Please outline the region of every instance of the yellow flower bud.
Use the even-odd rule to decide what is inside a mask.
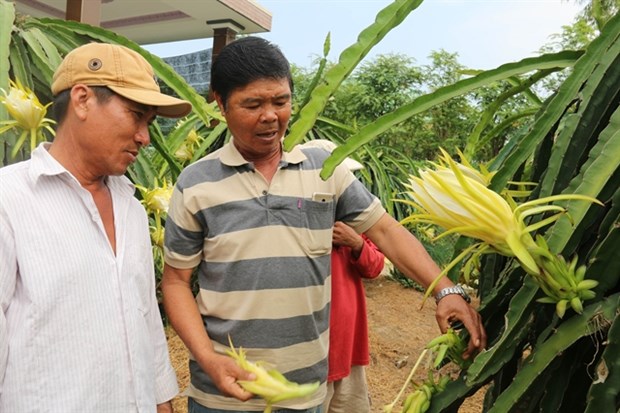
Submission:
[[[175,151],[174,156],[181,161],[188,161],[192,159],[193,154],[193,150],[185,143],[184,143]]]
[[[167,213],[171,196],[172,196],[173,188],[172,186],[168,186],[165,180],[162,187],[158,187],[156,181],[154,189],[148,189],[142,186],[136,185],[137,188],[141,191],[143,199],[142,202],[146,209],[150,212],[159,214],[163,213]]]
[[[30,150],[33,150],[38,142],[42,137],[42,130],[47,129],[53,136],[54,132],[50,126],[54,121],[45,117],[47,112],[48,105],[42,105],[36,95],[29,88],[22,86],[19,81],[10,81],[10,88],[8,92],[2,89],[1,90],[4,96],[0,96],[0,102],[6,107],[7,111],[13,119],[1,123],[5,126],[0,127],[0,133],[12,128],[17,128],[23,130],[12,151],[11,156],[14,157],[23,145],[29,134],[30,136]]]
[[[551,300],[557,304],[558,314],[563,314],[569,299],[572,308],[579,313],[581,301],[578,297],[584,298],[592,295],[588,283],[582,284],[582,291],[576,287],[583,278],[583,271],[577,272],[576,261],[568,263],[562,258],[551,254],[542,237],[536,243],[530,233],[550,224],[566,213],[566,209],[557,205],[542,205],[561,200],[582,200],[602,204],[594,198],[578,194],[561,194],[533,200],[517,205],[509,191],[505,189],[499,194],[487,188],[493,174],[487,171],[477,172],[461,154],[463,165],[456,162],[442,149],[441,163],[434,165],[434,169],[426,169],[419,172],[419,177],[411,176],[409,183],[411,201],[405,201],[420,211],[404,219],[403,223],[420,222],[439,226],[447,230],[437,238],[456,233],[482,241],[470,247],[447,266],[448,270],[467,254],[471,254],[476,260],[481,253],[495,252],[517,259],[525,271],[532,276]],[[552,212],[551,216],[528,225],[526,221],[529,216]],[[528,191],[516,191],[521,196]]]

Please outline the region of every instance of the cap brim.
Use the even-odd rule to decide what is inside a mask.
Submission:
[[[151,90],[137,89],[127,88],[107,85],[107,87],[116,93],[130,100],[146,105],[156,107],[156,113],[161,116],[172,118],[184,117],[191,112],[192,106],[189,102]]]

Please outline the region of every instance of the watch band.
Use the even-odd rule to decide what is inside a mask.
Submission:
[[[455,285],[453,286],[444,288],[435,295],[435,300],[437,304],[442,298],[448,295],[457,294],[461,296],[466,302],[471,303],[471,298],[460,285]]]

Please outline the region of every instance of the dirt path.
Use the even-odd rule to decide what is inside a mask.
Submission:
[[[412,289],[406,289],[401,284],[384,278],[365,282],[366,289],[369,319],[371,362],[367,369],[368,379],[374,413],[380,413],[384,405],[390,403],[399,391],[414,364],[428,341],[440,334],[434,316],[435,304],[429,301],[420,309],[422,294]],[[173,365],[177,373],[180,388],[185,389],[189,380],[187,369],[187,350],[173,330],[168,330],[170,351]],[[459,413],[481,413],[482,394],[476,394],[467,400],[460,409]],[[180,396],[172,402],[176,413],[187,413],[186,398]],[[423,380],[427,374],[421,370],[416,377]]]

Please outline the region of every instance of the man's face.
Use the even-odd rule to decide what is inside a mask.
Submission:
[[[85,143],[85,153],[94,172],[103,175],[121,175],[125,173],[129,165],[135,161],[140,148],[149,144],[150,140],[148,128],[156,116],[155,109],[129,100],[114,94],[110,99],[104,102],[99,102],[94,96],[88,101],[91,108],[88,114],[87,123],[85,127],[89,129],[89,138]]]
[[[286,130],[291,114],[291,92],[288,79],[262,79],[254,81],[244,87],[236,89],[230,94],[225,108],[219,95],[215,95],[220,108],[226,119],[229,128],[234,138],[235,145],[245,159],[253,161],[267,158],[276,151],[280,151],[280,141]]]

